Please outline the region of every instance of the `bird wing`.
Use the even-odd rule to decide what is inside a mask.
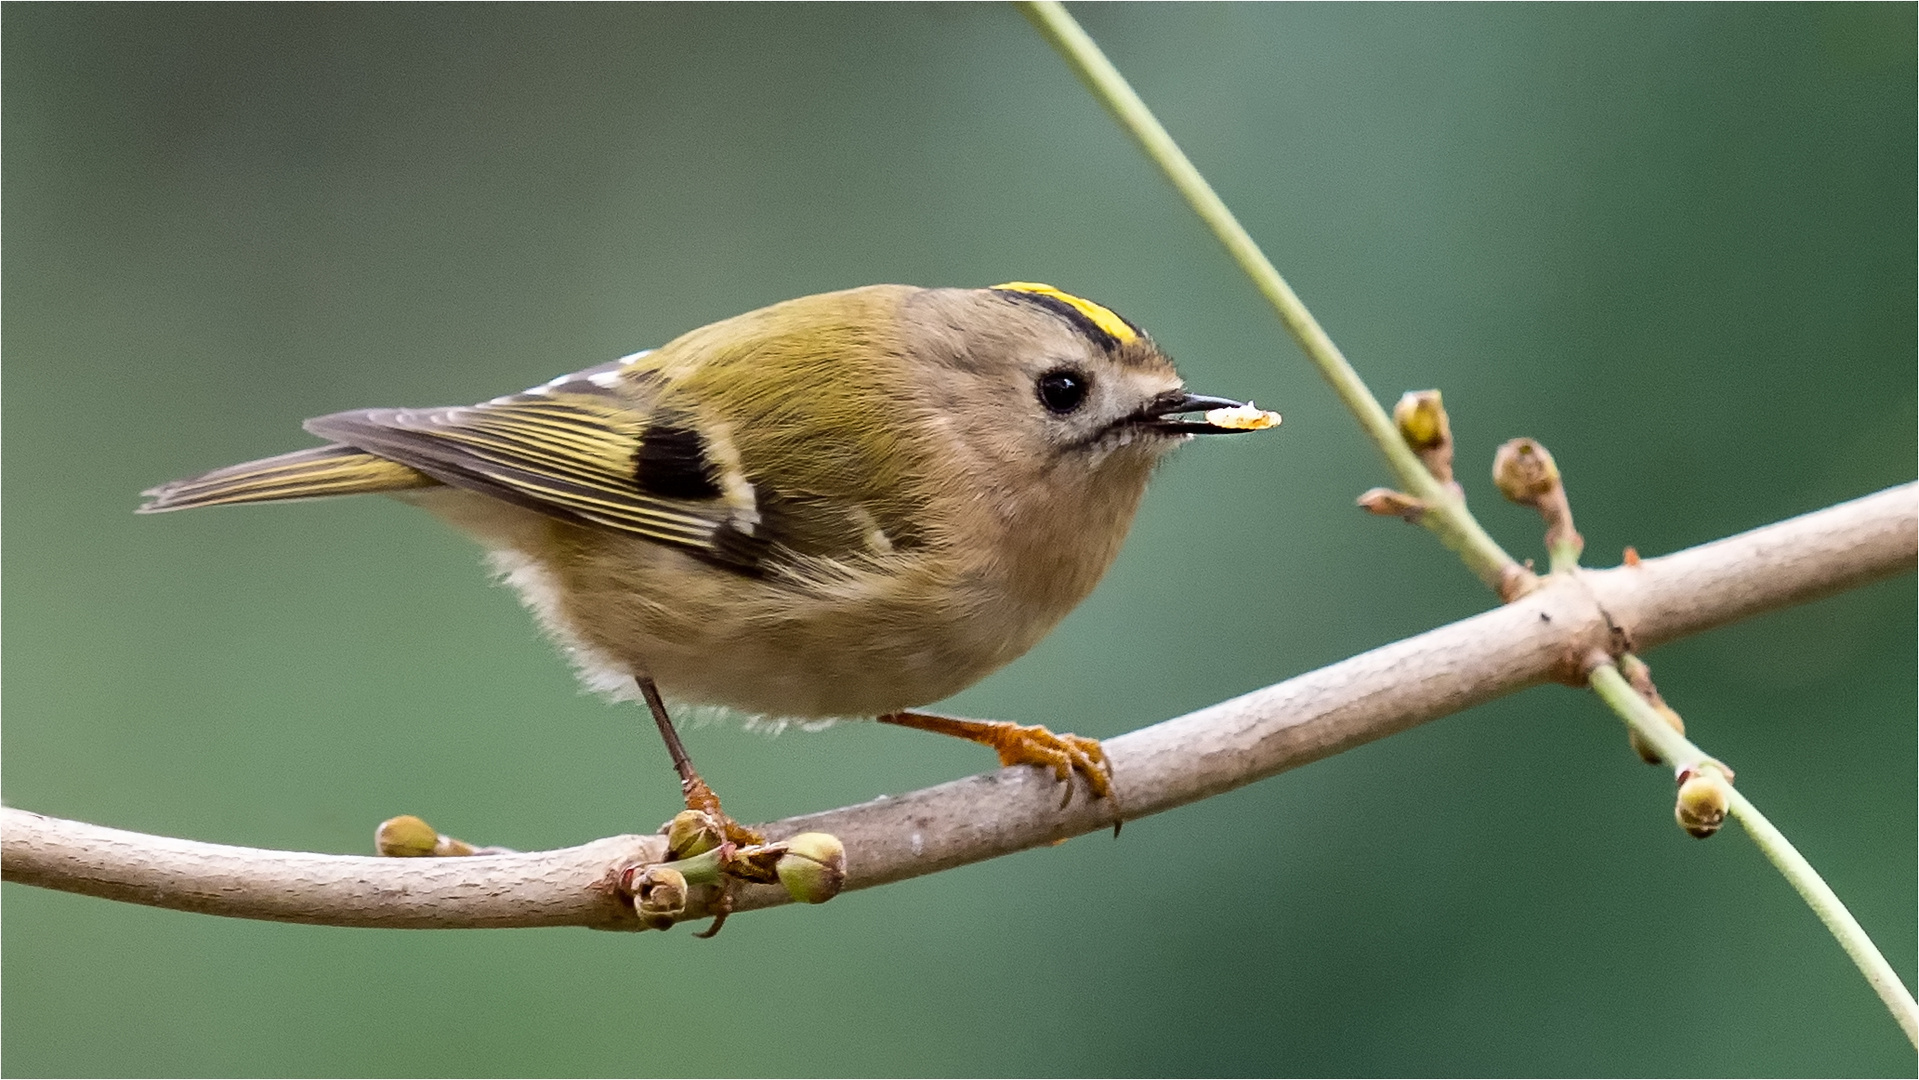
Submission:
[[[471,406],[422,409],[373,409],[338,413],[309,420],[304,426],[312,433],[408,466],[449,485],[472,490],[552,517],[606,528],[676,547],[714,564],[748,574],[760,574],[770,544],[758,537],[759,517],[750,485],[731,498],[723,488],[724,478],[691,415],[658,406],[659,375],[642,364],[643,353],[558,378],[527,391]]]

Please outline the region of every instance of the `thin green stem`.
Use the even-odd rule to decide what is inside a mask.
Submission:
[[[1058,0],[1020,0],[1019,7],[1162,171],[1272,305],[1288,331],[1350,409],[1405,488],[1428,508],[1421,520],[1487,584],[1498,592],[1517,563],[1481,527],[1458,494],[1439,482],[1409,448],[1391,419],[1322,327],[1130,85]],[[1919,1046],[1919,1006],[1868,936],[1814,869],[1737,789],[1729,789],[1729,807],[1761,849],[1809,903],[1877,991],[1915,1046]],[[1594,670],[1590,685],[1624,720],[1676,768],[1715,762],[1671,727],[1628,683],[1612,663]],[[1551,546],[1552,569],[1571,572],[1580,554],[1573,537]]]
[[[1553,573],[1569,572],[1578,569],[1580,557],[1583,553],[1583,546],[1571,540],[1550,540],[1548,544],[1549,570]]]
[[[1490,587],[1498,590],[1508,567],[1516,564],[1466,509],[1462,498],[1436,480],[1407,445],[1387,413],[1324,330],[1260,248],[1106,56],[1057,0],[1028,0],[1018,5],[1178,190],[1274,308],[1283,324],[1356,418],[1366,435],[1374,442],[1405,489],[1429,507],[1422,521]]]
[[[1654,747],[1667,763],[1676,770],[1696,768],[1704,764],[1720,764],[1676,730],[1648,701],[1635,691],[1615,663],[1606,663],[1595,667],[1589,676],[1590,686],[1644,741]]]
[[[716,848],[704,853],[675,861],[659,864],[661,868],[676,870],[681,873],[689,884],[717,884],[723,881],[724,875],[720,849]]]
[[[1849,955],[1911,1041],[1919,1048],[1919,1004],[1845,905],[1789,840],[1735,787],[1728,786],[1728,808],[1764,854],[1801,895]],[[1674,769],[1695,767],[1713,760],[1676,730],[1636,692],[1614,664],[1597,666],[1589,677],[1593,688],[1643,740],[1654,746]]]

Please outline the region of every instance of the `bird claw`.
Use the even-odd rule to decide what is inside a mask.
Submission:
[[[1002,766],[1034,765],[1051,770],[1063,787],[1062,810],[1072,801],[1074,772],[1084,776],[1092,797],[1112,799],[1117,835],[1120,810],[1118,796],[1113,792],[1111,764],[1098,740],[1070,734],[1057,734],[1040,725],[1021,725],[1000,721],[979,721],[908,711],[877,716],[880,722],[962,738],[994,748]]]
[[[689,810],[700,812],[707,815],[712,827],[716,828],[722,840],[744,846],[752,846],[765,843],[765,838],[762,834],[740,824],[722,810],[719,799],[705,782],[696,775],[693,779],[682,784],[685,804]]]
[[[1061,809],[1070,804],[1073,792],[1072,777],[1076,773],[1083,776],[1094,799],[1111,796],[1111,766],[1098,740],[1070,734],[1057,734],[1040,725],[1025,726],[1008,724],[996,736],[994,745],[1003,766],[1027,764],[1049,769],[1064,787]]]

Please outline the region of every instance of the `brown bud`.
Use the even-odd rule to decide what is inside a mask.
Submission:
[[[692,857],[717,848],[724,840],[723,826],[715,816],[703,811],[689,809],[676,814],[664,829],[668,844],[668,860],[677,860]]]
[[[1394,408],[1393,417],[1400,433],[1408,445],[1416,451],[1428,450],[1451,442],[1449,420],[1443,407],[1440,391],[1436,390],[1409,391],[1402,395]]]
[[[1719,831],[1727,812],[1728,802],[1726,779],[1717,768],[1709,765],[1681,771],[1675,810],[1675,820],[1685,831],[1696,838],[1705,839]]]
[[[1636,731],[1628,729],[1629,746],[1642,761],[1649,765],[1658,765],[1662,763],[1663,757],[1658,750],[1649,743]]]
[[[823,903],[837,895],[844,886],[846,865],[844,846],[837,837],[823,833],[801,833],[785,842],[786,852],[779,858],[775,868],[780,882],[794,900],[804,903]]]
[[[1413,496],[1388,488],[1373,488],[1358,497],[1357,504],[1370,513],[1382,516],[1395,516],[1416,524],[1426,511],[1425,504]]]
[[[1618,658],[1617,665],[1621,674],[1635,690],[1650,699],[1654,699],[1658,696],[1651,682],[1649,666],[1637,654],[1627,653]]]
[[[662,865],[652,865],[640,869],[633,875],[629,886],[635,909],[643,925],[650,929],[666,929],[673,925],[685,911],[688,897],[688,884],[684,876],[677,870]]]
[[[1681,735],[1685,734],[1685,725],[1681,716],[1664,701],[1652,679],[1649,666],[1634,653],[1624,653],[1618,660],[1619,670],[1634,690],[1647,701],[1668,725]],[[1642,760],[1649,764],[1659,765],[1664,759],[1655,748],[1634,730],[1628,728],[1629,744]]]
[[[1529,438],[1517,438],[1503,444],[1497,449],[1493,470],[1494,483],[1508,499],[1522,505],[1533,505],[1560,485],[1560,475],[1550,453],[1538,442]]]

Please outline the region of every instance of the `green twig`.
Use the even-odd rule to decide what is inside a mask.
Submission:
[[[1578,569],[1583,549],[1573,540],[1555,538],[1548,541],[1549,569],[1552,573],[1569,572]]]
[[[1494,541],[1465,507],[1464,499],[1428,471],[1351,365],[1251,237],[1115,67],[1058,0],[1020,0],[1019,7],[1174,185],[1275,309],[1286,328],[1358,420],[1404,486],[1427,510],[1419,518],[1489,586],[1501,592],[1517,562]],[[1911,1040],[1919,1047],[1919,1006],[1846,907],[1784,836],[1735,788],[1728,791],[1729,807],[1766,855],[1802,895],[1863,972]],[[1627,682],[1612,663],[1595,668],[1590,684],[1623,719],[1678,769],[1716,763],[1671,727]],[[1552,545],[1552,569],[1575,570],[1579,553],[1575,536]]]
[[[1165,174],[1275,309],[1286,328],[1357,419],[1366,434],[1380,450],[1402,485],[1428,508],[1421,521],[1464,560],[1477,576],[1496,592],[1514,561],[1464,507],[1463,498],[1434,479],[1406,444],[1389,416],[1348,361],[1251,237],[1106,56],[1057,0],[1029,0],[1018,5]]]
[[[1919,1046],[1919,1004],[1844,904],[1788,839],[1734,786],[1728,792],[1729,809],[1765,855],[1802,896],[1856,964],[1915,1046]],[[1593,689],[1648,743],[1675,769],[1695,768],[1714,761],[1677,731],[1635,691],[1614,664],[1596,666],[1589,678]]]

